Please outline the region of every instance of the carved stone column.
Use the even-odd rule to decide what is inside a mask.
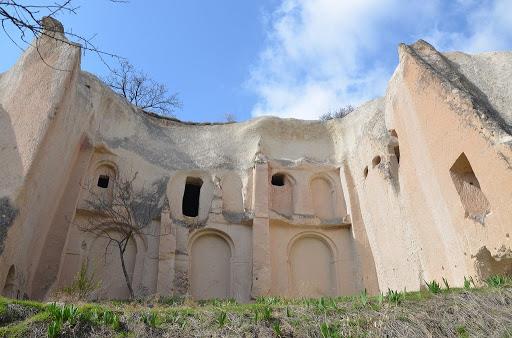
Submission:
[[[251,294],[252,298],[268,295],[270,291],[271,281],[270,241],[270,233],[268,212],[269,204],[269,194],[268,190],[269,170],[267,160],[262,156],[257,156],[255,162],[253,181],[253,206],[254,214],[252,240],[253,240],[253,280]]]
[[[159,252],[157,288],[157,293],[161,296],[172,296],[173,284],[175,277],[175,261],[176,239],[175,227],[172,225],[172,221],[170,218],[170,213],[169,208],[165,208],[162,212],[161,216]]]

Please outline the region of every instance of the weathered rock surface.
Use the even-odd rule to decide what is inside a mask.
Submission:
[[[80,70],[80,47],[47,37],[38,40],[39,51],[30,47],[10,70],[0,76],[0,175],[1,227],[0,285],[6,294],[23,294],[40,299],[70,283],[84,261],[103,282],[97,297],[124,298],[128,293],[115,251],[105,251],[105,240],[80,231],[76,225],[101,216],[88,209],[86,185],[106,194],[113,189],[108,180],[137,172],[136,187],[151,186],[159,191],[159,213],[152,218],[149,235],[136,236],[125,252],[131,283],[138,295],[191,294],[194,298],[233,297],[243,301],[260,295],[309,296],[353,294],[365,289],[372,293],[394,289],[418,290],[425,280],[446,278],[453,286],[462,284],[464,276],[484,277],[496,265],[502,272],[511,270],[495,262],[496,258],[508,264],[512,226],[512,176],[511,165],[512,91],[509,80],[512,70],[512,53],[506,51],[471,55],[456,52],[441,54],[424,41],[399,47],[400,60],[384,97],[368,102],[346,117],[325,122],[263,117],[241,123],[219,124],[186,123],[145,113],[128,104],[93,75]],[[62,34],[54,21],[55,34]],[[485,246],[485,259],[478,259]]]

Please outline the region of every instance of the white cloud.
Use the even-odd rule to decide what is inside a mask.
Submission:
[[[361,71],[358,59],[363,52],[375,48],[372,43],[377,37],[369,22],[378,21],[380,12],[389,12],[390,8],[385,1],[373,0],[365,0],[354,2],[331,0],[286,0],[272,17],[268,46],[262,54],[260,63],[252,73],[251,84],[262,100],[254,107],[253,115],[273,115],[303,118],[314,118],[345,103],[354,103],[354,98],[359,101],[374,95],[383,88],[378,88],[382,83],[364,83],[367,76],[371,76],[372,70],[357,74]],[[362,81],[365,93],[360,88],[348,98],[349,85]]]
[[[430,1],[372,0],[283,0],[281,6],[270,16],[266,48],[262,52],[258,63],[251,72],[249,86],[259,98],[252,112],[253,116],[268,115],[303,118],[316,118],[326,112],[347,104],[356,104],[384,94],[386,83],[393,70],[389,63],[398,42],[403,39],[413,40],[425,37],[441,50],[455,49],[469,51],[506,48],[508,41],[504,38],[511,30],[512,24],[507,15],[512,12],[512,1],[500,0],[485,3],[469,0],[458,0],[458,5],[451,8],[468,16],[460,19],[468,26],[460,31],[447,31],[437,28],[447,14],[442,0]]]
[[[476,52],[510,48],[510,43],[512,40],[512,22],[511,18],[512,12],[512,1],[508,0],[499,0],[491,2],[489,6],[480,8],[471,14],[469,20],[472,30],[472,34],[468,40],[466,49],[470,51]]]
[[[426,39],[432,43],[440,50],[456,50],[474,53],[489,51],[512,49],[512,21],[510,16],[512,12],[512,1],[508,0],[483,1],[467,0],[458,0],[461,6],[461,11],[465,11],[465,30],[457,31],[446,31],[435,29],[430,32],[425,33]]]

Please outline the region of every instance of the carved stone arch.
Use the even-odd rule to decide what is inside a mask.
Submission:
[[[95,176],[93,178],[97,179],[99,174],[110,174],[112,179],[114,179],[118,177],[119,171],[118,167],[113,161],[107,160],[101,160],[97,162],[96,162],[94,166],[94,170],[92,174]],[[96,183],[98,182],[93,182]]]
[[[112,242],[107,246],[109,240],[102,236],[92,236],[91,240],[86,252],[86,261],[88,265],[88,272],[94,275],[101,284],[97,296],[103,299],[125,299],[129,298],[129,292],[122,269],[121,262],[119,256],[119,250],[116,243]],[[134,284],[134,279],[137,256],[141,248],[147,246],[141,236],[134,236],[129,241],[124,255],[125,263],[132,287]]]
[[[292,174],[282,171],[278,171],[272,175],[270,183],[271,187],[271,209],[280,214],[287,217],[291,217],[294,212],[294,193],[296,181]]]
[[[93,172],[92,172],[89,184],[91,189],[101,196],[103,195],[111,200],[113,195],[113,183],[117,177],[119,172],[117,166],[114,162],[107,160],[101,160],[95,163]]]
[[[210,234],[213,234],[223,238],[228,244],[232,253],[233,252],[235,251],[235,246],[234,242],[229,235],[225,232],[221,230],[212,228],[205,228],[203,229],[199,229],[192,232],[189,237],[187,248],[187,249],[189,253],[194,241],[198,239],[199,237]]]
[[[283,180],[285,184],[288,183],[292,186],[295,186],[296,184],[296,180],[294,176],[290,173],[285,171],[278,171],[274,173],[273,174],[271,180],[272,185],[274,185],[272,181],[273,178],[281,176],[283,177]]]
[[[337,184],[329,175],[321,173],[312,176],[309,181],[309,187],[315,213],[315,215],[321,219],[328,220],[332,220],[338,216],[338,210],[337,206],[338,202]]]
[[[338,294],[338,277],[336,264],[338,255],[338,249],[332,240],[321,234],[316,232],[306,231],[298,234],[291,239],[287,248],[288,265],[289,295],[296,297],[313,297],[334,296]]]
[[[95,172],[101,167],[108,167],[112,169],[115,172],[116,176],[119,172],[119,169],[117,164],[114,161],[110,160],[103,159],[98,161],[97,161],[94,166],[94,170]]]
[[[339,252],[339,250],[337,246],[333,240],[327,236],[319,232],[313,231],[302,231],[291,238],[287,246],[287,254],[289,258],[290,251],[294,243],[298,240],[303,237],[316,237],[320,240],[324,242],[326,244],[330,251],[330,253],[335,260],[337,259]]]
[[[132,238],[136,246],[137,252],[143,250],[144,252],[148,250],[148,241],[145,235],[143,234],[134,234]],[[102,237],[100,236],[93,236],[95,237],[91,240],[93,241],[97,239],[98,237]],[[86,251],[89,252],[90,248]]]
[[[228,234],[215,229],[203,229],[192,234],[189,240],[188,247],[188,251],[190,259],[189,264],[190,291],[194,299],[228,298],[232,297],[232,260],[235,250],[234,243]]]

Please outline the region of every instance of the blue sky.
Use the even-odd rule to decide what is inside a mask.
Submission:
[[[67,29],[84,36],[96,35],[93,41],[100,48],[127,58],[134,65],[178,93],[185,106],[175,114],[179,119],[199,121],[222,121],[226,113],[235,114],[238,120],[264,115],[313,119],[326,112],[349,103],[355,105],[384,94],[387,82],[397,64],[396,46],[400,42],[411,43],[422,37],[440,50],[460,50],[473,53],[483,51],[512,49],[512,0],[445,0],[352,0],[170,0],[152,1],[132,0],[126,4],[113,4],[106,0],[74,0],[80,7],[77,15],[63,15],[59,17]],[[14,63],[21,51],[0,34],[0,71],[4,71]],[[83,57],[82,68],[100,76],[106,74],[107,68],[91,53]]]

